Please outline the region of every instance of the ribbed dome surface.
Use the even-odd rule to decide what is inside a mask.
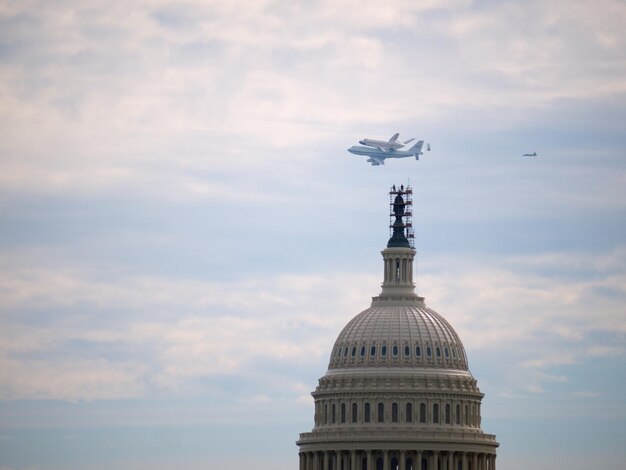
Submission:
[[[409,305],[383,305],[370,307],[353,318],[343,329],[336,340],[330,359],[329,369],[340,369],[373,366],[416,367],[427,367],[468,371],[466,356],[462,342],[452,327],[441,315],[420,303]]]

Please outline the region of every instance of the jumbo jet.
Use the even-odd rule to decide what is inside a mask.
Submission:
[[[397,150],[403,147],[407,144],[414,140],[414,138],[412,138],[403,142],[397,140],[399,136],[399,133],[395,133],[388,141],[384,141],[364,138],[358,142],[362,145],[377,148],[384,152],[388,152],[391,150]]]
[[[536,157],[538,153],[534,152],[532,154],[528,153],[522,155],[522,156],[531,157]]]
[[[349,152],[358,155],[363,155],[369,157],[366,161],[370,163],[374,166],[384,165],[384,160],[388,158],[405,158],[414,156],[416,160],[419,160],[419,155],[423,155],[422,148],[424,141],[420,140],[407,150],[402,150],[390,149],[386,151],[380,149],[380,148],[369,146],[353,146],[348,149]]]

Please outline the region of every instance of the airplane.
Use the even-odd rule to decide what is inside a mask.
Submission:
[[[412,138],[403,142],[397,140],[399,136],[399,133],[395,133],[388,141],[384,141],[364,138],[358,142],[363,145],[380,149],[381,151],[388,152],[391,150],[397,150],[403,147],[407,144],[414,140],[414,138]]]
[[[526,154],[521,155],[523,156],[532,157],[536,157],[537,155],[537,153],[535,152],[531,153],[533,154],[528,153]]]
[[[364,155],[370,158],[366,161],[375,166],[384,165],[384,160],[388,158],[403,158],[415,156],[415,160],[419,160],[419,155],[423,155],[422,148],[424,141],[420,140],[407,150],[401,150],[389,149],[387,152],[378,148],[366,146],[353,146],[348,149],[349,152],[358,155]]]

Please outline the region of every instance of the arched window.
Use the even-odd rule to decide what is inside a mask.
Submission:
[[[396,345],[395,344],[392,348],[392,355],[393,357],[397,357],[399,352],[398,346]]]
[[[441,351],[440,347],[437,346],[436,349],[436,355],[437,357],[441,357]]]
[[[421,357],[421,349],[419,345],[417,346],[416,347],[416,353],[415,351],[416,357]]]
[[[384,344],[381,348],[381,355],[382,357],[386,357],[387,355],[387,346],[385,345]]]
[[[331,418],[333,425],[336,421],[336,405],[334,403],[332,405]]]
[[[469,424],[469,420],[468,405],[465,405],[464,412],[464,418],[465,416],[464,422],[466,426]]]
[[[374,344],[370,349],[370,353],[371,357],[374,357],[376,354],[376,347]]]
[[[365,423],[369,423],[370,421],[370,413],[371,415],[370,409],[370,405],[369,403],[365,403],[364,410],[364,421]]]
[[[326,403],[324,406],[324,424],[328,424],[328,406]]]
[[[365,354],[366,350],[365,346],[362,346],[360,352],[360,357],[365,357]]]
[[[426,407],[425,403],[421,403],[420,406],[420,423],[426,423]]]
[[[346,423],[346,407],[345,403],[342,403],[341,406],[341,423]]]
[[[449,358],[449,350],[446,346],[444,349],[444,353],[446,358]]]
[[[352,423],[357,423],[358,412],[357,403],[353,403],[352,406],[352,415],[351,417]]]
[[[347,357],[349,348],[347,347],[349,346],[345,346],[343,356],[346,357]]]
[[[430,346],[427,346],[426,352],[428,357],[431,357],[432,355],[432,351]]]
[[[413,413],[412,408],[412,404],[410,403],[406,403],[406,406],[405,419],[407,423],[412,423],[412,417]]]
[[[435,403],[433,406],[433,423],[439,423],[439,405]]]
[[[397,423],[398,421],[398,404],[396,403],[392,403],[392,421],[393,423]]]
[[[450,404],[446,404],[445,407],[445,423],[447,424],[451,424],[450,408]]]
[[[356,355],[356,346],[353,346],[351,353],[351,356],[354,358]]]
[[[384,403],[380,402],[378,403],[377,414],[377,420],[379,423],[383,423],[384,421]]]
[[[409,357],[410,355],[410,347],[407,345],[405,345],[404,350],[404,355],[405,357]]]
[[[457,425],[460,425],[461,423],[461,409],[460,404],[458,404],[456,405],[455,414],[455,421]]]

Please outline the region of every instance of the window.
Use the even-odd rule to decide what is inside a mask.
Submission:
[[[364,410],[364,421],[365,423],[369,423],[370,421],[370,413],[371,415],[370,409],[370,405],[369,403],[365,403]]]
[[[366,349],[365,346],[362,346],[360,351],[360,355],[362,358],[365,357],[365,353]]]
[[[347,357],[349,348],[348,347],[347,345],[344,349],[344,351],[343,356],[346,357]]]
[[[450,404],[446,404],[445,407],[445,422],[446,424],[450,424],[451,423],[450,410]]]
[[[384,403],[380,402],[378,403],[377,416],[377,420],[379,423],[383,423],[384,421]]]
[[[357,423],[358,412],[356,403],[353,403],[352,406],[352,415],[351,417],[352,423]]]
[[[399,349],[398,351],[398,346],[396,345],[394,345],[392,349],[392,355],[393,357],[397,357],[398,355]]]
[[[336,421],[336,406],[333,402],[332,406],[332,410],[331,415],[332,423],[334,424]]]
[[[433,407],[433,423],[439,423],[439,406],[438,404],[434,404]]]
[[[416,357],[421,357],[421,350],[420,346],[416,346],[416,353],[415,351]]]
[[[426,423],[426,407],[425,403],[421,403],[420,406],[420,423]]]
[[[406,357],[410,356],[410,347],[407,345],[405,345],[404,350],[404,356]]]
[[[382,357],[386,357],[387,353],[387,346],[385,345],[384,344],[381,348],[381,355]]]
[[[447,347],[444,348],[444,353],[446,358],[449,358],[449,351]]]
[[[356,346],[353,346],[351,353],[351,356],[354,358],[356,355]]]
[[[438,358],[441,357],[441,350],[437,345],[436,350],[436,355]]]
[[[341,406],[341,423],[346,423],[346,407],[345,403],[342,403]]]
[[[455,417],[455,421],[457,425],[460,425],[461,423],[461,409],[460,404],[457,404],[456,406]]]
[[[324,424],[328,424],[328,406],[326,403],[324,406]]]
[[[465,405],[464,414],[465,417],[464,422],[466,426],[469,424],[469,420],[468,405]]]
[[[371,357],[374,357],[376,354],[376,346],[371,346],[370,353]]]
[[[392,403],[392,421],[393,423],[397,423],[398,421],[398,404],[396,403]]]
[[[407,423],[411,423],[412,421],[412,415],[413,413],[412,408],[412,404],[410,403],[406,403],[406,406],[405,419]]]
[[[427,346],[426,352],[428,357],[431,357],[432,355],[432,351],[430,346]]]

